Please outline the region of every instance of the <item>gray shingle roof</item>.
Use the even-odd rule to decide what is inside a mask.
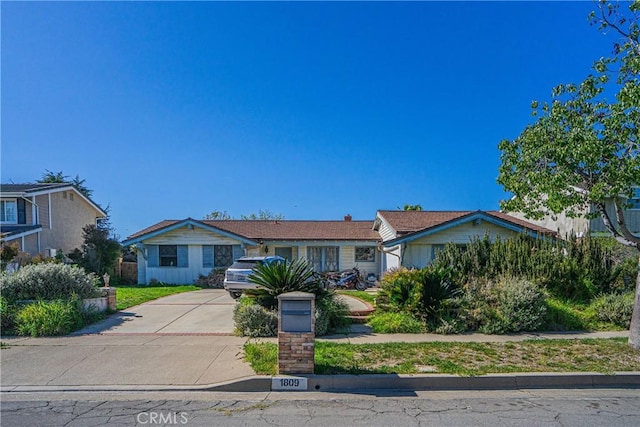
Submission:
[[[0,184],[0,192],[5,193],[27,193],[53,189],[72,186],[72,183],[22,183],[18,184]]]

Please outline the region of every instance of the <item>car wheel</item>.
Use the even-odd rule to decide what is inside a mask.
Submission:
[[[229,291],[230,296],[234,299],[236,300],[240,298],[242,294],[242,292],[234,291]]]

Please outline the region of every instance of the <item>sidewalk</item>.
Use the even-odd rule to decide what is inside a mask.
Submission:
[[[226,293],[206,290],[159,299],[116,314],[71,336],[56,338],[3,337],[1,341],[9,346],[0,350],[2,372],[0,384],[2,392],[90,390],[207,390],[232,391],[271,391],[271,376],[257,376],[243,357],[243,346],[250,339],[231,335],[230,311],[235,303],[227,299]],[[310,390],[393,388],[400,389],[441,389],[541,387],[545,384],[557,386],[629,386],[640,387],[640,372],[611,375],[593,374],[526,374],[490,375],[478,377],[462,377],[432,374],[418,375],[366,375],[306,376]],[[373,334],[366,325],[353,324],[349,333],[322,337],[317,340],[352,344],[402,342],[502,342],[535,339],[566,339],[628,337],[628,332],[566,333],[533,333],[508,335],[463,334],[459,335],[413,334]],[[353,313],[365,313],[372,308],[361,300],[344,297]],[[277,342],[277,338],[264,338],[259,341]]]
[[[153,335],[91,335],[56,338],[2,338],[9,347],[1,350],[2,368],[1,391],[70,390],[177,390],[262,391],[271,389],[271,377],[259,377],[243,359],[243,346],[249,339],[235,336]],[[448,375],[413,375],[309,376],[309,386],[319,390],[366,388],[403,388],[421,389],[511,387],[527,384],[532,387],[544,384],[570,386],[640,386],[640,373],[628,373],[616,375],[586,374],[528,374],[490,375],[479,377],[459,377]],[[498,342],[550,338],[606,338],[627,336],[627,332],[614,332],[567,334],[528,334],[504,336],[491,336],[476,334],[446,336],[427,334],[408,335],[356,333],[352,335],[336,335],[318,339],[324,341],[362,343],[450,341]],[[260,339],[273,342],[274,338]]]

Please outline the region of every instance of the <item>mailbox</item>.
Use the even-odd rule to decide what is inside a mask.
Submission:
[[[297,292],[290,292],[278,296],[280,314],[279,331],[283,332],[298,333],[309,333],[314,332],[314,304],[315,295],[311,293]]]

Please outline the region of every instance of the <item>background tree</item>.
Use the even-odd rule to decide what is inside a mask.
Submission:
[[[423,209],[421,205],[420,204],[412,205],[408,204],[405,204],[402,209],[404,211],[422,211]],[[398,209],[400,209],[399,206]]]
[[[53,172],[49,170],[45,170],[43,174],[41,179],[36,182],[41,183],[69,183],[74,186],[77,190],[85,196],[85,197],[90,198],[93,192],[93,190],[88,189],[85,185],[86,180],[80,178],[78,174],[77,176],[71,180],[69,180],[69,176],[64,175],[62,171],[57,172]]]
[[[226,212],[228,211],[212,211],[212,212],[205,215],[203,219],[206,220],[228,220],[233,218]]]
[[[612,29],[621,38],[614,45],[612,55],[595,62],[592,74],[579,84],[562,84],[553,89],[551,103],[532,102],[533,116],[538,118],[513,140],[500,141],[501,159],[498,182],[516,196],[501,204],[502,210],[523,212],[527,217],[537,219],[545,215],[563,212],[572,217],[584,215],[584,209],[592,204],[610,232],[617,241],[640,251],[640,239],[630,232],[623,216],[626,200],[632,197],[634,187],[640,184],[640,172],[638,132],[640,127],[640,56],[639,31],[640,0],[625,4],[629,10],[621,10],[617,4],[598,3],[597,10],[590,15],[591,22],[605,32]],[[640,268],[636,283],[636,296],[630,331],[629,344],[640,349]],[[615,205],[615,217],[611,217],[605,208],[607,202]],[[608,101],[608,96],[615,100]]]
[[[83,242],[82,249],[77,249],[68,255],[70,258],[88,271],[95,273],[101,277],[106,273],[108,273],[113,276],[116,263],[118,259],[122,254],[122,247],[114,233],[114,230],[110,223],[109,208],[106,208],[107,216],[96,223],[98,224],[89,224],[83,227]]]
[[[284,215],[274,213],[268,210],[259,210],[257,214],[256,213],[252,213],[248,215],[241,215],[240,219],[245,220],[281,220],[285,219]],[[234,218],[225,211],[213,211],[210,213],[205,215],[203,220],[230,220]]]
[[[262,209],[258,211],[258,214],[253,213],[249,215],[241,215],[241,220],[281,220],[285,219],[284,215],[274,213],[268,210],[262,210]]]

